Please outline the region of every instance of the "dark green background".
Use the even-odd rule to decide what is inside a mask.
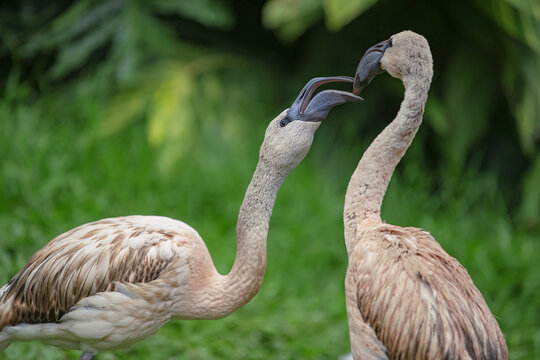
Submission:
[[[511,359],[538,359],[540,354],[540,4],[534,0],[415,1],[377,0],[313,0],[227,1],[210,0],[88,1],[13,1],[0,5],[0,285],[8,281],[37,249],[57,235],[83,223],[106,217],[134,214],[165,215],[185,221],[197,229],[206,242],[219,271],[226,273],[234,261],[236,214],[254,167],[266,124],[292,102],[305,83],[314,76],[352,75],[366,48],[406,28],[425,35],[431,46],[435,72],[422,127],[394,176],[383,205],[383,219],[395,225],[424,227],[467,268],[505,333]],[[363,92],[364,102],[335,108],[319,130],[309,156],[287,179],[279,194],[270,226],[267,274],[262,289],[250,303],[226,319],[215,321],[172,321],[153,336],[125,351],[101,353],[99,359],[335,359],[349,348],[343,289],[346,260],[341,213],[347,182],[367,144],[394,118],[403,94],[403,84],[384,73]],[[17,343],[0,354],[0,359],[75,358],[80,354],[34,343]]]

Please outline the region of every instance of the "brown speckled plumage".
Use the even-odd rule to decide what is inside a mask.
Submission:
[[[127,219],[108,219],[88,224],[60,236],[35,253],[29,261],[7,284],[8,290],[1,299],[11,301],[11,311],[0,314],[5,316],[0,318],[0,331],[6,325],[15,325],[21,323],[35,323],[58,322],[63,315],[80,300],[102,291],[115,291],[118,283],[147,283],[156,279],[171,262],[173,258],[150,258],[147,253],[158,243],[176,238],[176,246],[182,246],[181,235],[168,233],[153,229],[146,229],[135,224],[131,227],[112,231],[110,227]],[[155,238],[155,242],[145,244],[137,249],[122,243],[127,239],[139,237]],[[67,241],[78,235],[81,240],[92,241],[94,251],[89,251],[85,242]]]
[[[380,216],[381,204],[393,171],[413,139],[420,124],[432,75],[432,58],[427,41],[419,35],[407,31],[392,36],[392,47],[388,48],[381,59],[382,66],[393,76],[402,80],[405,86],[405,97],[396,118],[374,141],[366,151],[350,181],[347,192],[344,213],[345,233],[349,262],[345,284],[352,352],[355,360],[390,359],[508,359],[506,344],[499,326],[465,268],[455,259],[446,253],[428,232],[412,227],[403,228],[382,222]]]

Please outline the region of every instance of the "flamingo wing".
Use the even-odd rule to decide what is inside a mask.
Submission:
[[[0,291],[0,332],[4,326],[25,323],[36,323],[59,322],[61,317],[80,300],[101,292],[116,291],[121,284],[133,284],[148,283],[166,275],[173,268],[175,263],[186,258],[185,254],[194,240],[201,239],[196,231],[182,222],[163,217],[149,216],[130,216],[118,218],[110,218],[82,225],[57,237],[33,255],[29,261]]]
[[[390,358],[416,358],[433,359],[437,358],[490,359],[507,359],[505,341],[496,322],[483,298],[464,267],[455,259],[446,253],[430,234],[418,228],[402,228],[386,224],[363,234],[355,250],[355,256],[358,260],[357,293],[357,305],[364,319],[373,328],[378,338],[387,347]]]

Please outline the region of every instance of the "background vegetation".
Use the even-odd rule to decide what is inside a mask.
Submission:
[[[95,219],[130,214],[157,214],[182,219],[200,231],[220,272],[227,273],[235,257],[235,225],[237,210],[257,160],[257,152],[267,123],[291,103],[303,85],[314,76],[351,75],[366,48],[406,28],[425,35],[434,54],[435,74],[422,129],[393,178],[382,210],[386,222],[425,228],[467,268],[497,318],[506,338],[512,359],[539,359],[540,353],[540,4],[535,0],[414,1],[376,0],[271,0],[267,1],[215,0],[86,0],[51,2],[23,1],[2,4],[0,15],[0,285],[8,281],[38,248],[60,233]],[[349,349],[343,286],[346,261],[341,215],[346,184],[365,147],[396,113],[402,96],[402,84],[383,74],[363,93],[366,101],[337,108],[320,128],[310,155],[286,181],[278,197],[270,227],[267,274],[262,290],[248,305],[223,321],[173,321],[152,337],[124,351],[102,353],[99,359],[335,359]],[[0,354],[0,359],[74,359],[80,354],[34,343],[18,343]]]

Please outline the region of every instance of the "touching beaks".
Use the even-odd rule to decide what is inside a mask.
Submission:
[[[365,53],[359,63],[355,74],[353,86],[353,94],[359,95],[364,88],[368,85],[375,76],[383,72],[384,72],[380,65],[380,61],[384,54],[387,48],[392,46],[392,38],[381,42],[369,48]]]
[[[331,82],[353,82],[353,78],[345,76],[336,76],[334,77],[321,77],[315,78],[309,81],[302,90],[290,108],[288,114],[289,121],[295,120],[312,121],[320,121],[325,118],[332,107],[351,101],[362,101],[362,98],[348,92],[336,90],[326,90],[321,92],[311,99],[315,91],[320,85]]]

